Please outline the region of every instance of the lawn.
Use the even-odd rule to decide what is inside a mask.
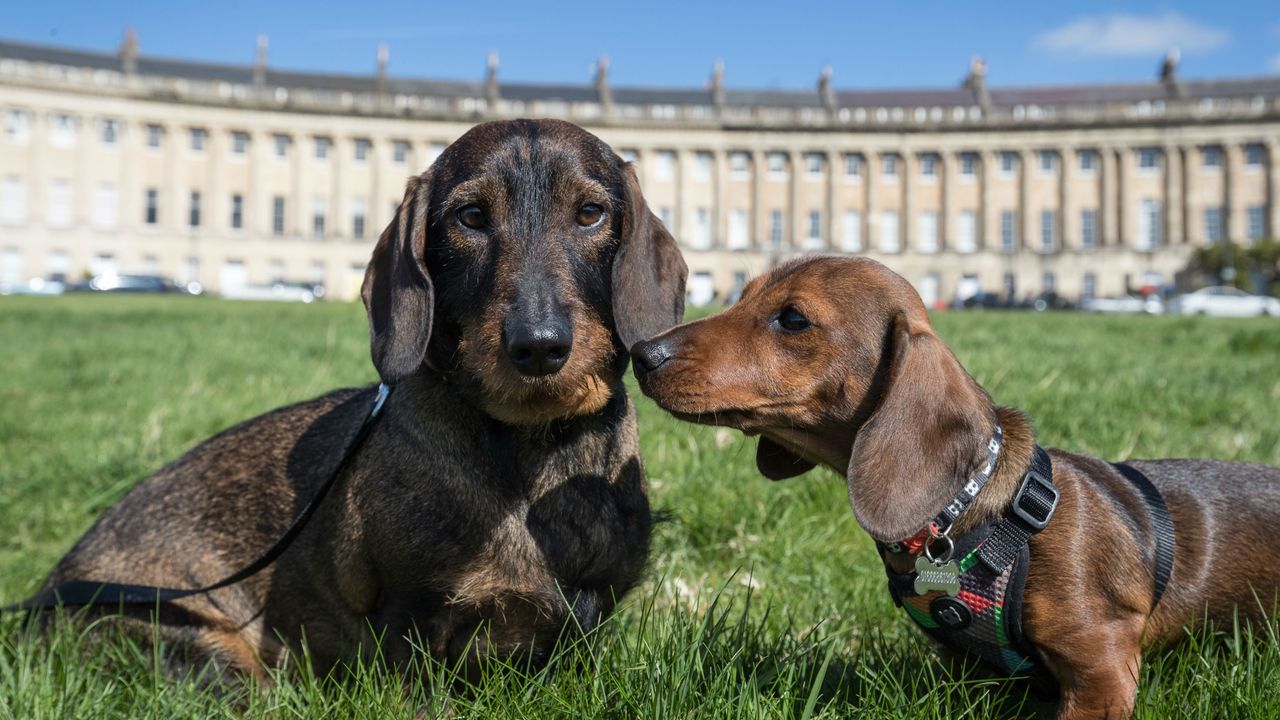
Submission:
[[[165,717],[416,717],[444,711],[455,717],[535,718],[554,717],[664,718],[763,717],[971,718],[1032,716],[1042,708],[1018,682],[946,678],[922,637],[890,601],[872,544],[854,523],[841,479],[820,471],[778,484],[754,471],[754,445],[731,432],[680,424],[639,398],[642,443],[654,506],[671,517],[657,528],[648,577],[593,646],[571,651],[591,658],[551,674],[499,669],[471,694],[444,694],[445,671],[431,671],[437,681],[405,693],[396,675],[377,666],[358,668],[342,682],[315,678],[301,668],[229,702],[189,683],[165,681],[125,643],[90,649],[73,633],[59,633],[48,643],[32,643],[16,617],[0,618],[0,718]],[[93,518],[141,478],[205,437],[245,418],[335,387],[373,382],[363,310],[354,304],[274,305],[189,298],[66,297],[0,300],[0,604],[28,595]],[[1164,456],[1201,456],[1280,463],[1280,321],[978,313],[937,315],[936,326],[971,372],[999,401],[1029,411],[1045,444],[1119,459]],[[1177,651],[1150,657],[1143,671],[1139,718],[1275,718],[1280,716],[1280,644],[1272,633],[1194,634]]]

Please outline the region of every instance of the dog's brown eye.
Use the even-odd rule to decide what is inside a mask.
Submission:
[[[468,205],[458,210],[457,215],[458,220],[465,226],[469,228],[476,229],[482,228],[486,225],[487,219],[483,209],[476,205]]]
[[[601,219],[603,215],[603,209],[599,204],[589,203],[582,206],[578,211],[576,218],[578,225],[585,227],[590,227],[596,225]]]
[[[777,322],[780,328],[787,332],[799,332],[811,327],[811,323],[808,318],[793,307],[787,307],[778,315]]]

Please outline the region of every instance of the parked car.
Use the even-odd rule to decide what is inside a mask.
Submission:
[[[252,285],[234,286],[223,289],[222,296],[227,299],[243,300],[297,302],[310,303],[324,296],[324,287],[305,283],[277,282],[267,285]]]
[[[974,294],[954,302],[953,307],[960,309],[1007,309],[1019,307],[1016,299],[1010,296],[1004,296],[994,293],[980,291]]]
[[[1145,297],[1133,294],[1129,294],[1116,298],[1088,298],[1083,305],[1083,309],[1088,312],[1108,314],[1137,314],[1141,313],[1154,314],[1162,314],[1164,310],[1164,304],[1159,295],[1152,294]]]
[[[0,286],[0,295],[38,295],[42,296],[61,295],[67,290],[64,282],[58,280],[41,278],[32,278],[28,283],[10,286]]]
[[[1074,303],[1053,291],[1044,291],[1032,298],[1023,306],[1039,312],[1049,310],[1072,310],[1076,307]]]
[[[169,278],[153,275],[106,273],[69,287],[68,291],[83,292],[143,293],[173,293],[200,294],[199,284],[187,285],[180,284]]]
[[[1203,315],[1221,317],[1248,317],[1268,315],[1280,318],[1280,300],[1274,297],[1253,295],[1231,286],[1210,286],[1182,296],[1178,300],[1179,312],[1184,315]]]

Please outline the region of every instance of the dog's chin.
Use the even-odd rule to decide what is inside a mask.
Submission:
[[[482,406],[486,413],[498,420],[511,425],[528,426],[545,425],[554,421],[594,414],[603,410],[614,395],[617,385],[597,373],[572,380],[544,379],[530,380],[517,387],[505,385],[501,388],[482,388]]]

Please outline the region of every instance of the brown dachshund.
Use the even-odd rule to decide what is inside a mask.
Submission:
[[[221,674],[261,676],[304,643],[320,672],[380,650],[393,661],[405,661],[415,644],[471,675],[485,656],[545,661],[561,633],[592,630],[639,579],[647,558],[651,523],[632,407],[622,383],[631,344],[681,320],[686,267],[671,237],[647,208],[632,169],[596,137],[566,122],[522,120],[479,125],[450,145],[427,172],[410,179],[398,215],[376,244],[362,290],[370,325],[373,364],[394,392],[337,483],[293,544],[266,570],[230,587],[164,604],[157,614],[168,660],[178,671],[211,663]],[[213,437],[145,480],[105,513],[54,569],[45,587],[76,580],[191,588],[228,576],[273,544],[336,466],[367,415],[375,390],[345,389],[247,421]],[[126,617],[121,624],[149,637],[147,625]],[[154,611],[145,607],[131,614],[146,621]]]
[[[1027,485],[1045,499],[1030,535],[1021,614],[1027,660],[1044,670],[1059,692],[1059,718],[1123,718],[1132,713],[1142,648],[1168,644],[1199,621],[1230,622],[1234,610],[1267,623],[1280,583],[1280,563],[1241,563],[1240,554],[1271,547],[1280,519],[1280,467],[1206,460],[1137,461],[1126,467],[1059,450],[1048,451],[1051,482],[1027,483],[1038,450],[1031,422],[1016,409],[996,406],[932,330],[924,304],[909,283],[874,260],[824,257],[799,259],[749,283],[740,302],[723,313],[674,328],[632,349],[641,389],[677,417],[695,422],[731,426],[758,437],[758,470],[774,480],[798,475],[820,464],[845,475],[855,518],[881,545],[889,576],[915,576],[921,601],[955,602],[942,587],[957,580],[920,557],[944,556],[951,541],[1015,515],[1015,492]],[[934,637],[948,637],[938,624],[968,619],[944,607],[942,616],[921,614]],[[934,520],[958,497],[966,499],[947,532]],[[1169,550],[1167,591],[1159,598],[1161,545]],[[1162,507],[1172,518],[1173,534],[1159,531]]]

